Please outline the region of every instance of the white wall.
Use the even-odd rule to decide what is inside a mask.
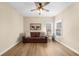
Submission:
[[[53,18],[47,17],[25,17],[24,22],[24,30],[26,34],[26,36],[30,36],[30,23],[41,23],[41,30],[38,32],[45,32],[46,35],[46,24],[51,24],[51,28],[52,30],[51,35],[53,32]]]
[[[20,42],[18,40],[19,34],[23,32],[23,17],[14,9],[9,5],[7,4],[9,3],[0,3],[0,54],[1,54],[7,50],[9,48],[14,45],[18,42]]]
[[[77,51],[79,54],[79,3],[74,3],[65,10],[61,13],[56,16],[56,21],[60,19],[64,20],[63,21],[63,40],[62,38],[60,42],[62,42],[71,48],[75,51]]]

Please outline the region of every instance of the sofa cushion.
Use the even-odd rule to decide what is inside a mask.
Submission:
[[[40,32],[30,32],[32,38],[33,37],[40,37]]]

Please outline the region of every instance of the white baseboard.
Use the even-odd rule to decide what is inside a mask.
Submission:
[[[8,48],[4,50],[4,51],[0,53],[0,56],[6,52],[13,47],[19,43],[18,41],[17,43],[12,45]]]
[[[69,46],[64,43],[60,41],[56,40],[58,42],[66,47],[72,51],[79,55],[79,52]]]

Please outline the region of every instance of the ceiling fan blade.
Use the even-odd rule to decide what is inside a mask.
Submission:
[[[45,9],[45,11],[49,12],[49,10]]]
[[[39,2],[34,2],[36,7],[39,7]]]
[[[42,10],[46,10],[44,11],[49,12],[49,10],[47,9],[42,8],[44,9]]]
[[[40,3],[41,3],[43,7],[49,4],[50,2],[35,2],[35,4],[38,8],[39,6]]]
[[[32,12],[36,10],[37,9],[31,9],[33,10],[29,10]]]
[[[43,7],[49,4],[51,2],[44,2]]]

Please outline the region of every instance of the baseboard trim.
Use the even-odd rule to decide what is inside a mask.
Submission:
[[[69,49],[70,50],[72,51],[78,55],[79,55],[79,52],[69,46],[64,43],[57,40],[56,41],[58,42]]]
[[[8,48],[4,50],[4,51],[0,53],[0,56],[6,52],[13,47],[19,43],[18,41],[16,44],[14,44]]]

